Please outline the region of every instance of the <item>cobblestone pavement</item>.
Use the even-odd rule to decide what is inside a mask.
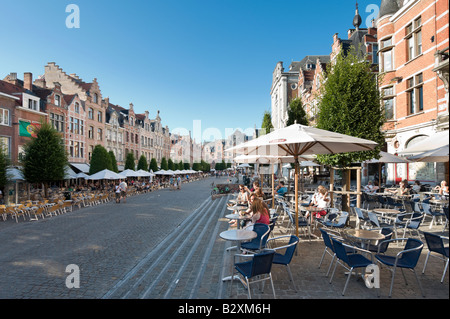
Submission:
[[[208,178],[204,180],[185,184],[180,191],[161,190],[128,198],[126,203],[117,204],[113,202],[80,209],[65,214],[36,221],[18,221],[9,220],[0,222],[0,239],[2,246],[0,257],[0,298],[21,299],[55,298],[60,299],[220,299],[247,300],[245,288],[235,280],[233,287],[233,297],[229,295],[230,283],[221,280],[229,274],[232,253],[225,250],[232,244],[221,239],[219,233],[229,228],[228,220],[223,217],[230,212],[226,208],[227,196],[212,200],[210,194],[212,182],[224,182],[225,179]],[[340,295],[346,280],[343,268],[338,267],[332,284],[325,275],[331,258],[326,256],[322,268],[317,268],[324,249],[323,240],[302,237],[297,252],[290,265],[299,291],[295,291],[285,269],[279,265],[272,268],[277,299],[386,299],[389,291],[390,273],[385,269],[381,269],[381,287],[378,291],[367,288],[362,280],[350,280],[345,296]],[[444,264],[435,258],[429,261],[426,272],[422,274],[423,265],[427,251],[425,247],[417,267],[418,274],[425,292],[425,299],[449,299],[449,282],[447,273],[444,282],[440,283]],[[423,299],[413,274],[405,272],[407,286],[399,272],[396,277],[392,299]],[[76,264],[80,270],[80,287],[68,289],[65,283],[71,272],[66,272],[66,266]],[[253,299],[273,299],[270,285],[266,285],[264,291],[254,290]],[[282,224],[275,228],[275,236],[286,235]],[[442,231],[442,225],[437,225],[432,231]],[[427,224],[424,230],[429,231]]]

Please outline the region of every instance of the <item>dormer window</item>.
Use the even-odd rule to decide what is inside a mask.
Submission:
[[[38,109],[37,105],[37,101],[35,100],[29,99],[28,102],[28,107],[29,109],[37,111]]]

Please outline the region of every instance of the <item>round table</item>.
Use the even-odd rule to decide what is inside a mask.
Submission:
[[[360,240],[362,244],[362,248],[365,249],[366,245],[366,243],[368,243],[373,240],[381,240],[385,238],[383,234],[376,232],[368,230],[362,229],[349,229],[351,230],[346,230],[345,233],[350,237],[355,238]]]
[[[377,212],[383,214],[398,214],[402,213],[401,211],[394,209],[377,208],[372,210],[375,212]]]
[[[235,205],[237,206],[226,207],[230,210],[236,211],[243,210],[247,210],[248,208],[248,206],[239,205]]]
[[[430,203],[438,205],[444,205],[449,203],[449,201],[447,200],[430,200]]]
[[[237,223],[237,228],[240,229],[240,221],[243,220],[248,220],[252,218],[246,214],[244,215],[242,215],[238,213],[233,213],[235,214],[229,214],[225,216],[228,219],[235,220],[239,221]]]
[[[253,239],[257,237],[257,233],[253,231],[249,230],[241,229],[232,229],[223,232],[219,235],[222,239],[230,241],[234,241],[238,242],[238,253],[240,250],[240,242],[244,241],[248,241]],[[224,281],[231,280],[231,274],[230,276],[224,277],[222,280]],[[233,257],[230,263],[231,265],[231,269],[230,273],[232,274],[233,264]]]

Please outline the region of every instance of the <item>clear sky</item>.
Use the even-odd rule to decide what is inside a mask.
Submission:
[[[12,1],[0,0],[0,79],[15,71],[22,80],[24,72],[32,72],[35,79],[44,73],[44,65],[53,61],[69,74],[75,73],[88,83],[97,78],[104,97],[110,96],[110,102],[126,107],[132,102],[137,113],[150,112],[150,117],[155,117],[158,109],[163,122],[171,131],[177,128],[196,131],[195,135],[208,139],[204,133],[207,128],[215,128],[225,136],[227,130],[260,127],[264,111],[270,109],[270,90],[273,71],[278,61],[283,61],[286,69],[292,61],[298,61],[307,55],[323,55],[330,54],[333,34],[338,33],[341,38],[346,38],[347,30],[351,28],[355,10],[355,0],[324,0],[320,1],[288,0],[111,0],[28,0]],[[379,6],[380,0],[358,0],[364,28],[367,18],[374,15],[373,5]],[[68,28],[65,21],[72,12],[66,13],[68,4],[77,4],[80,15],[80,28]]]

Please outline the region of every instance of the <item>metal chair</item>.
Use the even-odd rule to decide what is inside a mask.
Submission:
[[[399,238],[390,240],[387,242],[400,241],[407,240],[403,250],[399,252],[394,256],[387,255],[383,254],[376,254],[375,257],[379,263],[387,266],[392,273],[392,277],[389,295],[391,298],[396,271],[397,267],[401,269],[404,279],[407,284],[405,275],[404,277],[403,269],[410,269],[414,274],[422,294],[424,296],[423,290],[421,284],[417,275],[415,271],[415,268],[420,257],[423,248],[423,244],[420,240],[412,238]]]
[[[422,273],[424,273],[427,266],[427,263],[430,256],[443,260],[445,263],[444,271],[441,280],[441,284],[443,281],[448,268],[449,260],[449,247],[444,246],[443,238],[438,235],[426,232],[423,232],[429,251],[427,255]],[[434,252],[436,254],[430,254]]]
[[[445,214],[434,209],[430,204],[422,202],[421,206],[426,216],[428,216],[432,218],[429,227],[431,229],[434,221],[436,224],[436,217],[441,217],[445,216]]]
[[[345,268],[350,271],[347,278],[342,294],[344,295],[350,278],[353,271],[353,269],[364,268],[372,264],[373,264],[373,260],[366,258],[363,254],[357,253],[349,253],[345,248],[346,246],[356,251],[356,250],[361,251],[367,253],[372,256],[367,250],[364,250],[354,246],[350,246],[343,243],[335,238],[331,238],[332,243],[336,254],[337,261],[334,268],[332,275],[330,279],[331,284],[338,263],[342,265]]]
[[[244,277],[248,293],[248,298],[251,299],[250,283],[251,284],[267,280],[270,280],[273,292],[274,298],[276,298],[275,291],[271,274],[271,270],[275,253],[274,251],[265,251],[260,253],[251,255],[245,255],[239,254],[235,256],[234,261],[238,257],[242,257],[253,258],[249,261],[247,261],[238,263],[234,262],[234,269]],[[234,274],[232,274],[231,278],[230,295],[232,295],[232,288],[233,284]],[[256,277],[253,281],[252,279]]]
[[[255,238],[251,241],[242,243],[241,245],[241,249],[245,251],[253,253],[258,252],[265,248],[269,233],[270,233],[270,229],[269,225],[264,224],[260,223],[256,223],[256,224],[249,226],[254,228],[252,230],[257,233],[257,237]]]
[[[370,220],[367,216],[364,216],[364,213],[361,208],[357,207],[353,207],[353,209],[357,217],[358,226],[366,227],[367,223],[371,221]]]
[[[337,222],[335,222],[336,218],[332,221],[326,221],[322,223],[322,226],[326,228],[333,229],[337,229],[335,230],[339,231],[345,227],[347,223],[349,216],[348,212],[343,211],[342,210],[337,218]]]
[[[272,238],[267,241],[267,245],[271,250],[275,251],[274,259],[273,260],[273,264],[284,265],[286,266],[291,282],[292,281],[294,288],[296,292],[298,291],[295,284],[289,265],[292,259],[296,249],[299,239],[297,236],[291,235],[290,236],[286,235],[287,236],[280,236]],[[272,247],[271,242],[282,238],[289,238],[289,242],[285,245],[277,247]],[[279,250],[284,250],[284,254],[278,253]]]

